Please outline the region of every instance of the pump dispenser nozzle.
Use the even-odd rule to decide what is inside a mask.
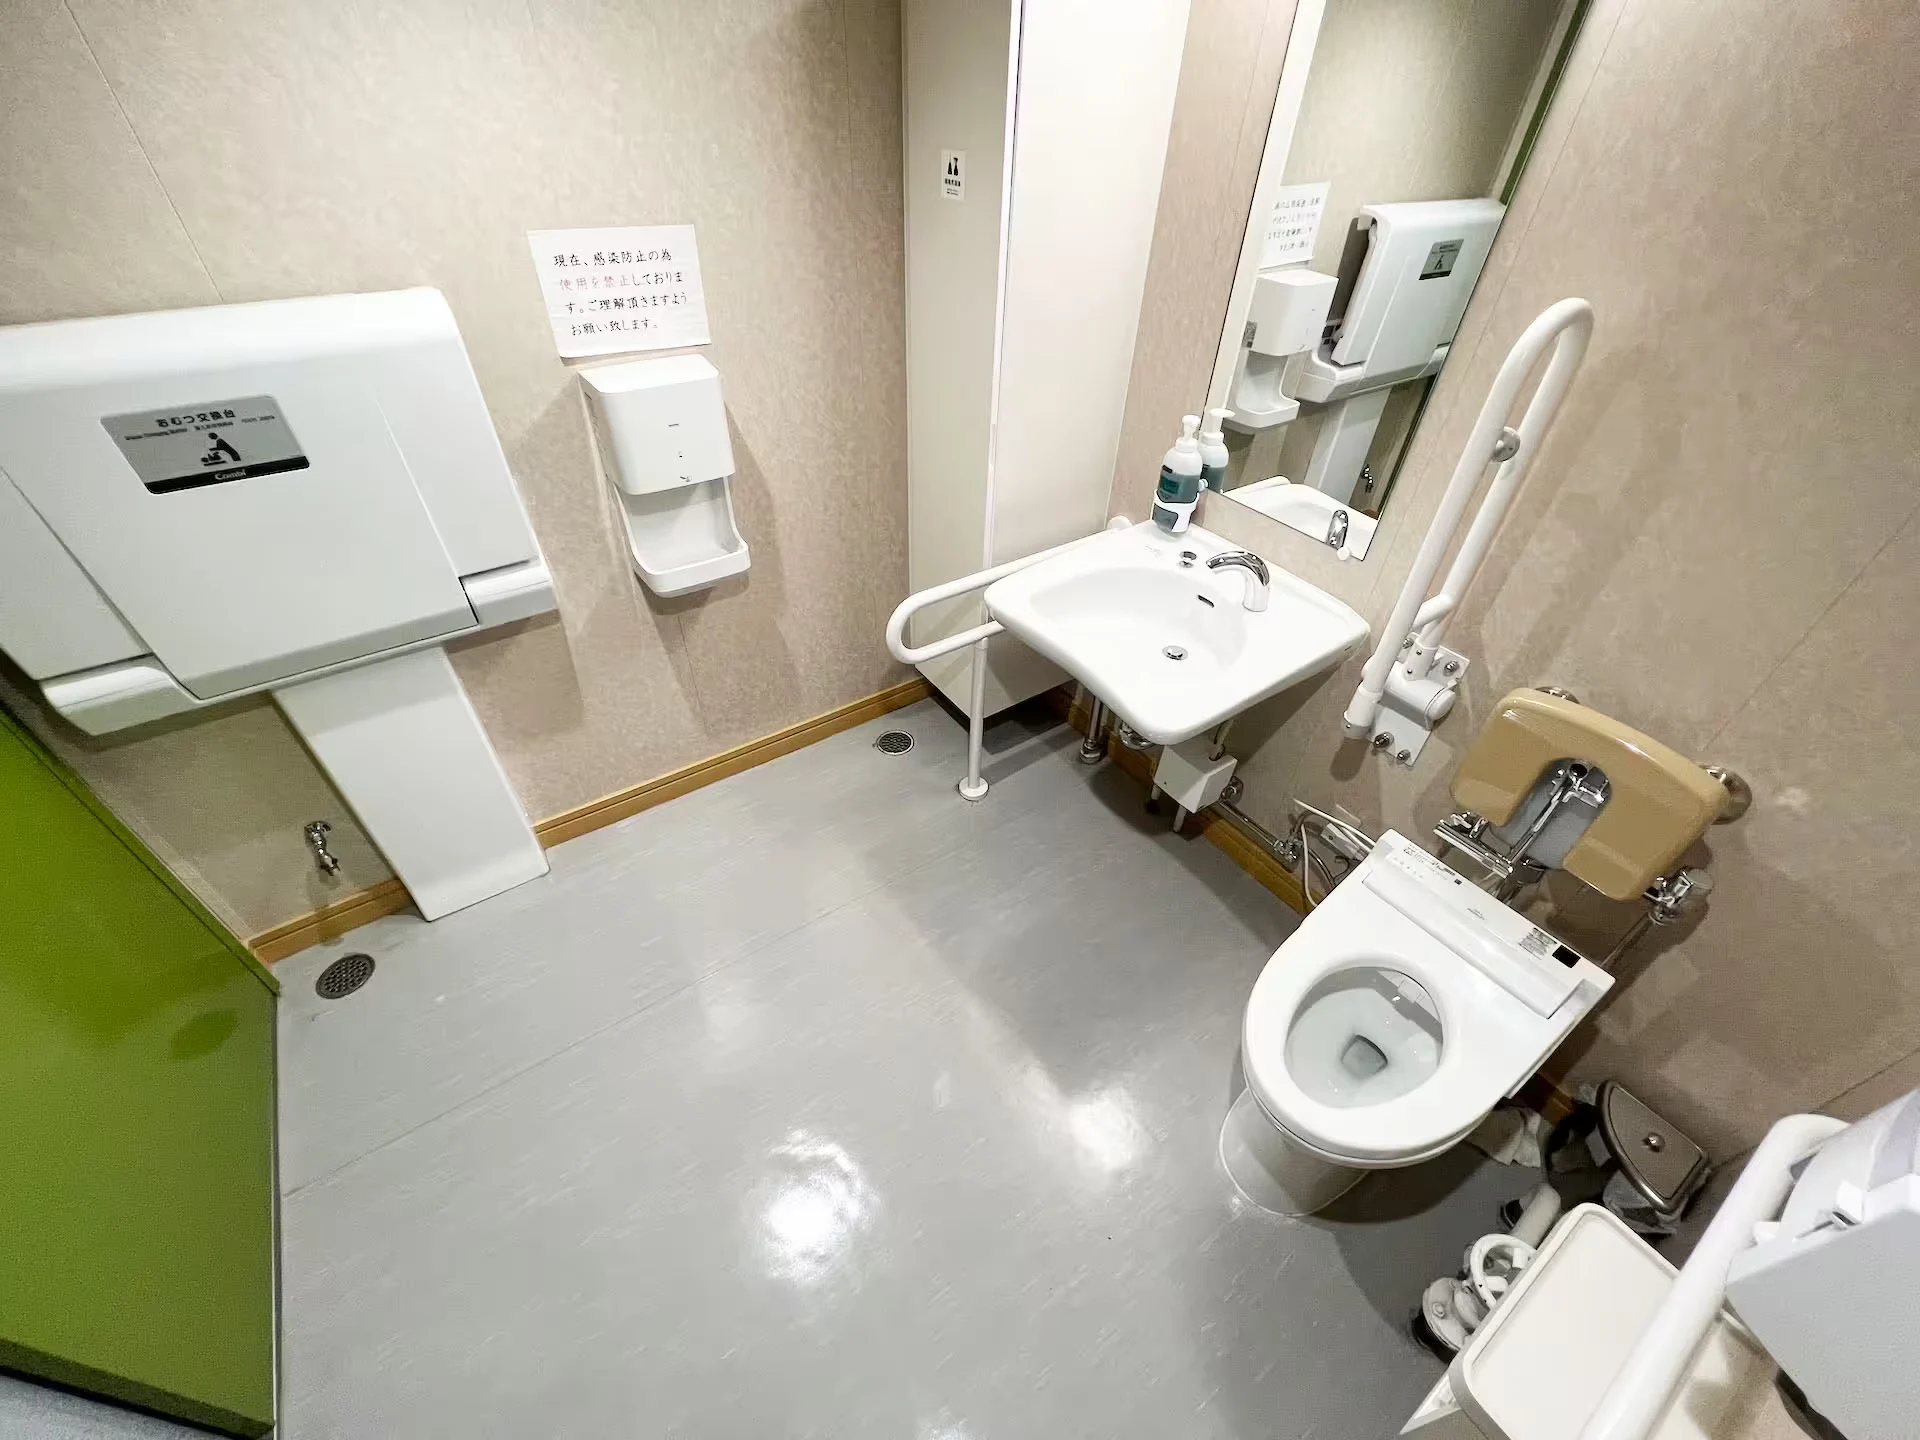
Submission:
[[[1206,424],[1198,436],[1202,468],[1201,488],[1220,492],[1223,488],[1230,455],[1225,442],[1223,424],[1235,412],[1226,408],[1212,408],[1206,411]]]
[[[1201,419],[1195,414],[1182,417],[1182,433],[1164,457],[1152,513],[1155,523],[1171,534],[1183,533],[1189,526],[1201,487],[1202,463],[1200,447],[1195,435]]]

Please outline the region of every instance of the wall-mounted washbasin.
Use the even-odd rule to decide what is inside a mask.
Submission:
[[[1353,609],[1297,577],[1269,566],[1267,606],[1259,611],[1247,609],[1249,590],[1260,583],[1244,568],[1208,569],[1207,560],[1238,548],[1198,526],[1171,537],[1149,522],[1107,534],[999,580],[985,590],[984,602],[995,621],[1075,676],[1148,741],[1170,745],[1191,738],[1274,693],[1333,665],[1366,641],[1369,627]]]

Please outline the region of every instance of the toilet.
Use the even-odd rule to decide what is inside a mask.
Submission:
[[[1610,975],[1398,833],[1390,831],[1267,962],[1250,995],[1243,1030],[1244,1089],[1231,1107],[1219,1141],[1222,1163],[1248,1201],[1280,1215],[1303,1215],[1323,1209],[1371,1170],[1414,1165],[1462,1141],[1501,1100],[1518,1090],[1613,984]]]

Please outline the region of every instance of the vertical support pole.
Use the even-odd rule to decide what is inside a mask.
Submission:
[[[970,802],[976,802],[984,798],[990,786],[980,773],[983,747],[987,639],[983,638],[973,645],[969,715],[968,754],[968,772],[956,787],[962,798]]]

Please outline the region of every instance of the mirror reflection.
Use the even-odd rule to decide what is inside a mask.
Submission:
[[[1281,79],[1281,107],[1301,65],[1308,68],[1296,120],[1290,129],[1276,120],[1251,221],[1261,229],[1245,312],[1228,314],[1241,339],[1226,396],[1230,494],[1357,559],[1366,549],[1518,182],[1589,0],[1326,0],[1316,31],[1303,5]]]

